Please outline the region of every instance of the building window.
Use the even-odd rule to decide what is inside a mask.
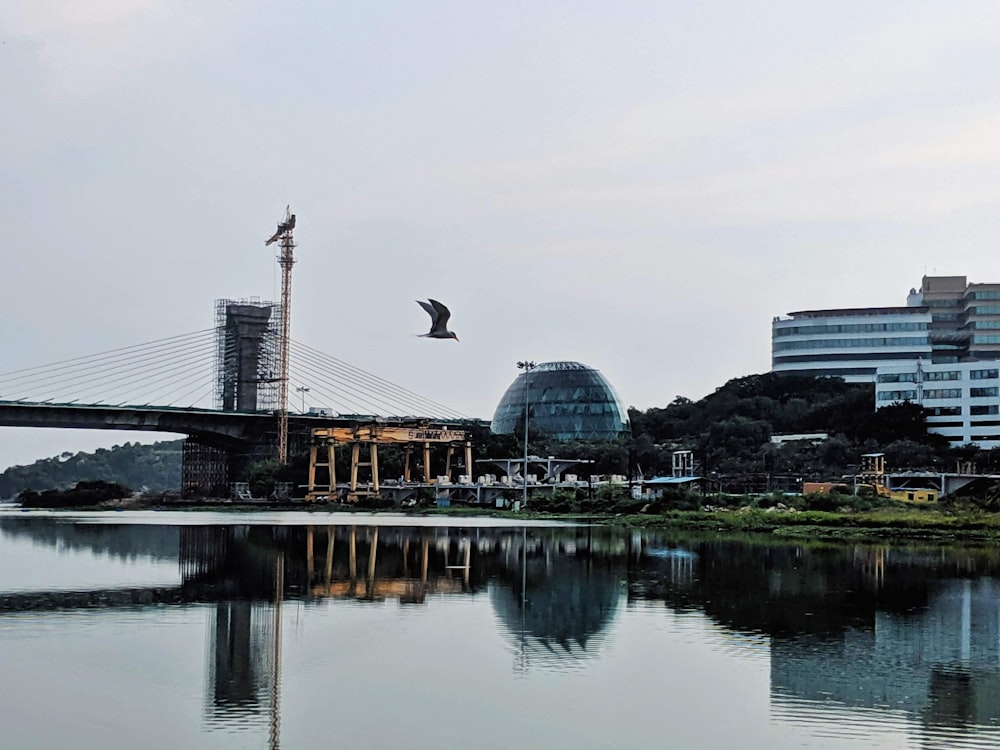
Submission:
[[[970,370],[970,379],[974,380],[991,379],[997,379],[1000,375],[1000,369],[979,369],[979,370]]]
[[[982,306],[976,306],[968,308],[969,313],[977,315],[1000,315],[1000,305],[984,305]]]
[[[916,398],[916,390],[904,390],[902,391],[883,391],[879,392],[877,397],[879,401],[890,401],[911,400]]]
[[[1000,343],[1000,335],[985,335],[975,334],[973,337],[973,342],[979,344],[996,344]]]
[[[949,381],[961,379],[961,371],[931,371],[924,374],[924,379],[927,381]]]
[[[974,416],[989,415],[995,415],[1000,414],[1000,405],[994,404],[988,405],[974,405],[970,406],[970,415]]]
[[[909,337],[884,338],[830,339],[773,342],[773,351],[779,351],[801,349],[819,349],[856,348],[860,347],[873,348],[928,345],[928,337]]]
[[[937,406],[928,408],[928,416],[960,416],[962,413],[962,407],[944,407]]]
[[[929,389],[924,391],[924,398],[930,400],[961,398],[961,389]]]
[[[976,291],[972,291],[967,295],[967,299],[976,300],[1000,300],[1000,290],[978,290]]]
[[[887,373],[878,375],[878,382],[882,383],[909,382],[916,383],[916,373],[909,372],[907,373]]]
[[[818,325],[784,326],[774,329],[774,337],[797,335],[817,335],[853,333],[895,332],[906,331],[925,331],[928,327],[927,322],[903,322],[899,323],[832,324]]]
[[[974,398],[991,397],[997,397],[1000,393],[1000,388],[996,387],[974,387],[970,389],[970,397]]]

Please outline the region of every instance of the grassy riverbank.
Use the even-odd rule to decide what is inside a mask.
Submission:
[[[301,501],[276,502],[272,501],[242,502],[216,501],[187,502],[156,497],[134,497],[75,507],[66,511],[112,511],[131,510],[245,513],[285,511],[304,511],[317,515],[317,521],[330,514],[400,513],[417,517],[505,518],[515,521],[527,519],[590,523],[640,529],[693,530],[708,532],[767,534],[790,540],[831,540],[881,542],[916,540],[943,542],[967,542],[1000,544],[1000,514],[971,507],[895,505],[864,510],[840,509],[836,511],[804,510],[800,511],[749,507],[696,510],[664,510],[644,513],[591,512],[547,512],[536,508],[516,513],[487,507],[454,506],[441,508],[432,506],[399,509],[389,508],[376,509],[351,505],[306,504]]]
[[[956,511],[924,508],[891,508],[868,511],[848,512],[809,511],[789,513],[755,509],[731,511],[678,510],[652,514],[611,514],[517,513],[472,509],[447,508],[413,511],[420,515],[487,515],[491,516],[559,520],[644,529],[767,534],[786,539],[885,542],[909,540],[952,542],[1000,543],[1000,514],[971,510]]]
[[[1000,514],[969,510],[949,510],[922,508],[888,508],[868,511],[844,512],[810,511],[786,513],[753,509],[727,512],[677,511],[654,515],[632,515],[613,518],[609,522],[635,528],[690,529],[730,532],[739,531],[765,533],[788,539],[810,539],[885,542],[902,540],[961,541],[1000,543]]]

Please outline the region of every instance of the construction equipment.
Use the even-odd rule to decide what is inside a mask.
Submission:
[[[278,446],[278,462],[283,465],[287,463],[288,436],[288,408],[287,410],[291,290],[291,273],[294,262],[293,251],[295,247],[293,236],[293,230],[296,224],[296,216],[290,212],[290,207],[286,206],[285,220],[279,223],[276,231],[265,243],[266,247],[279,240],[281,249],[278,260],[282,273],[280,345],[280,359],[278,405],[279,435]]]
[[[843,482],[803,482],[803,495],[816,494],[830,494],[838,491],[845,494],[851,492],[856,495],[868,495],[906,502],[936,502],[938,498],[938,491],[933,489],[892,489],[888,485],[884,452],[862,454],[859,472],[854,476],[853,489]]]
[[[450,477],[455,449],[463,449],[466,472],[471,474],[472,464],[471,441],[464,430],[451,430],[423,424],[408,426],[390,426],[374,422],[345,427],[313,428],[306,502],[314,502],[321,499],[336,499],[338,491],[335,472],[335,449],[338,444],[351,446],[351,473],[346,498],[351,503],[366,495],[378,495],[380,486],[378,462],[378,445],[404,445],[405,453],[403,483],[411,483],[411,462],[413,450],[421,448],[423,475],[421,484],[432,485],[436,483],[431,472],[430,452],[432,444],[445,444],[447,448],[443,477]],[[371,468],[371,480],[368,487],[359,491],[358,472],[361,467]],[[328,481],[324,484],[317,484],[317,470],[325,470]],[[368,461],[361,461],[362,445],[368,448]]]

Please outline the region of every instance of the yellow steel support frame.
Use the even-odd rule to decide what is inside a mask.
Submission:
[[[380,478],[378,466],[378,443],[373,441],[360,441],[352,443],[352,455],[351,474],[348,499],[354,502],[360,494],[378,494],[380,489]],[[370,468],[370,490],[359,492],[358,485],[359,468]],[[369,452],[369,461],[361,461],[361,449],[363,445],[367,445]]]
[[[324,445],[315,444],[310,447],[310,460],[308,476],[308,494],[307,499],[315,500],[315,494],[325,494],[334,495],[336,491],[335,450],[335,443],[329,441]],[[327,480],[325,493],[316,481],[317,469],[327,469]],[[321,460],[320,449],[325,449],[325,461]]]
[[[335,535],[335,530],[333,526],[327,526],[327,550],[325,564],[324,579],[328,588],[332,580]]]
[[[467,440],[465,431],[437,429],[422,427],[390,427],[373,423],[348,427],[318,428],[313,430],[313,445],[310,450],[309,482],[306,501],[315,501],[321,496],[336,497],[337,490],[335,472],[335,444],[351,444],[351,469],[348,499],[355,502],[358,498],[358,471],[360,467],[369,467],[371,472],[371,488],[363,494],[378,494],[380,490],[380,479],[378,463],[378,444],[401,444],[405,446],[404,481],[410,482],[411,470],[410,458],[415,445],[421,445],[423,450],[423,469],[424,483],[432,484],[430,457],[431,443],[446,444],[447,448],[445,473],[450,476],[453,452],[460,445],[464,446],[466,470],[471,476],[472,466],[471,441]],[[317,468],[326,468],[329,482],[324,486],[317,483]],[[369,461],[361,462],[361,445],[367,445],[369,452]],[[326,448],[325,461],[321,459],[321,448]]]

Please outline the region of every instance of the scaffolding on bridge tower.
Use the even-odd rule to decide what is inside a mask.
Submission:
[[[215,323],[216,353],[214,366],[215,374],[215,407],[223,411],[268,412],[275,411],[279,403],[278,380],[281,358],[281,310],[278,304],[253,297],[247,299],[217,299],[215,305]]]
[[[280,253],[277,258],[282,271],[282,284],[280,314],[280,368],[278,378],[278,462],[283,465],[287,463],[288,441],[288,397],[291,285],[291,273],[294,262],[293,251],[295,247],[293,233],[296,222],[296,216],[290,212],[290,206],[286,206],[286,212],[284,220],[278,224],[276,232],[264,243],[267,247],[275,242],[280,242]]]
[[[240,299],[216,299],[215,305],[214,401],[216,409],[226,412],[253,413],[276,411],[278,403],[278,374],[280,367],[280,305],[252,297]],[[182,457],[182,493],[187,496],[207,495],[224,496],[229,493],[231,482],[240,476],[248,464],[273,458],[276,444],[276,430],[254,435],[246,446],[236,449],[231,445],[224,445],[208,436],[189,436],[184,442]]]

